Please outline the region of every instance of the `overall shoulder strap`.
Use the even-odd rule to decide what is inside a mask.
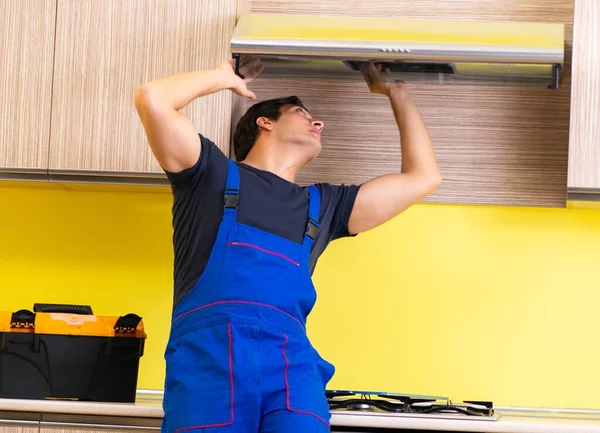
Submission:
[[[316,185],[311,185],[307,188],[309,193],[309,206],[308,219],[304,236],[303,245],[307,248],[309,252],[316,237],[319,227],[319,222],[321,202],[320,191]]]
[[[224,205],[223,220],[233,221],[237,220],[237,215],[239,199],[239,168],[230,158],[228,161],[228,169],[225,193],[224,198]]]

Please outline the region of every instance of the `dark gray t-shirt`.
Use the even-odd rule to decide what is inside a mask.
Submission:
[[[223,201],[228,169],[228,157],[210,140],[199,134],[202,148],[200,157],[194,166],[179,173],[166,172],[171,184],[174,199],[173,203],[174,283],[174,301],[175,305],[189,292],[201,277],[209,258],[223,214]],[[289,182],[270,172],[257,169],[243,163],[237,162],[240,172],[240,183],[238,217],[240,223],[256,227],[298,243],[302,243],[306,227],[309,199],[308,190],[296,184]],[[334,185],[322,183],[318,185],[321,195],[320,227],[310,254],[310,269],[311,275],[318,259],[331,240],[351,236],[348,231],[348,222],[359,189],[357,185]]]

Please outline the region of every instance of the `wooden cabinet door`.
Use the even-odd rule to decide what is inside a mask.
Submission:
[[[600,192],[600,5],[597,1],[583,0],[576,0],[574,23],[571,110],[568,179],[569,192]]]
[[[145,82],[174,73],[200,69],[212,68],[229,57],[229,41],[236,21],[236,0],[58,0],[56,44],[50,148],[50,173],[90,172],[97,174],[115,174],[119,176],[157,174],[162,172],[150,149],[143,129],[136,112],[133,100],[135,90]],[[181,111],[192,120],[198,131],[212,139],[224,150],[229,149],[231,106],[231,92],[224,91],[194,101]]]
[[[0,171],[7,172],[47,172],[50,121],[56,4],[56,0],[1,0],[0,5],[0,109]]]

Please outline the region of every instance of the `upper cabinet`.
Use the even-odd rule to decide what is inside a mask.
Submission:
[[[573,47],[573,72],[571,102],[568,187],[571,198],[577,198],[578,194],[600,193],[600,2],[592,0],[575,0],[575,9]]]
[[[45,172],[47,168],[52,86],[52,70],[54,51],[54,42],[56,7],[56,0],[1,0],[0,5],[0,69],[0,170],[8,172]]]
[[[447,20],[508,21],[532,21],[565,24],[566,55],[559,90],[548,90],[543,87],[499,86],[490,81],[480,85],[459,85],[413,82],[407,83],[429,129],[444,180],[442,184],[426,201],[442,203],[542,206],[565,207],[569,128],[570,82],[570,50],[572,34],[573,2],[562,0],[539,0],[515,1],[475,0],[467,2],[432,0],[411,1],[381,0],[348,1],[344,0],[312,1],[278,0],[252,0],[251,12]],[[365,83],[340,80],[314,74],[302,76],[298,73],[275,78],[261,77],[250,86],[260,100],[292,94],[299,96],[315,117],[324,120],[323,145],[321,155],[301,172],[298,178],[301,182],[361,183],[375,176],[400,170],[401,156],[398,132],[389,102],[385,97],[370,94]]]
[[[565,193],[600,192],[600,2],[588,0],[529,0],[525,2],[485,0],[458,3],[439,0],[405,2],[394,0],[329,0],[325,1],[259,0],[0,0],[0,107],[0,177],[19,172],[147,178],[164,176],[152,154],[133,102],[135,90],[145,82],[179,72],[211,68],[229,57],[230,40],[238,16],[244,12],[412,18],[417,19],[497,21],[533,21],[565,24],[566,57],[558,91],[539,87],[499,86],[487,81],[481,85],[456,85],[416,82],[408,83],[433,140],[444,182],[426,202],[565,207]],[[362,183],[373,177],[401,169],[399,135],[388,99],[370,94],[364,82],[338,80],[313,74],[292,73],[277,77],[261,76],[250,86],[260,100],[295,94],[302,99],[315,117],[325,120],[322,155],[299,173],[298,182]],[[183,110],[198,130],[229,154],[231,131],[251,102],[225,91],[195,100]]]
[[[175,73],[214,67],[228,57],[229,38],[235,25],[236,15],[236,0],[171,0],[167,2],[160,0],[58,0],[49,168],[51,173],[67,173],[112,174],[118,176],[159,174],[163,172],[152,154],[134,106],[133,99],[135,90],[145,82]],[[231,110],[231,92],[220,92],[194,101],[181,111],[190,118],[199,132],[209,137],[228,153]],[[21,1],[11,0],[15,5]]]

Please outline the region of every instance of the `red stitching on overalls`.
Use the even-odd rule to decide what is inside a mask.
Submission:
[[[302,414],[309,415],[314,417],[323,423],[330,429],[329,423],[314,413],[295,409],[292,409],[290,403],[290,392],[288,378],[287,373],[289,365],[289,361],[286,355],[285,350],[287,346],[288,342],[288,336],[284,334],[285,342],[282,348],[282,353],[285,360],[286,364],[284,371],[284,375],[286,390],[286,406],[289,411]]]
[[[291,263],[297,266],[300,266],[300,263],[297,262],[285,255],[275,251],[265,249],[257,245],[243,242],[232,241],[227,244],[233,246],[237,246],[248,247],[256,249],[267,254],[273,255],[281,258],[286,260]]]
[[[235,404],[234,391],[233,366],[233,355],[231,325],[229,322],[228,327],[229,349],[229,366],[231,389],[231,421],[224,423],[208,425],[186,427],[178,429],[174,432],[177,433],[183,431],[196,429],[207,428],[221,427],[228,426],[233,424],[235,419],[234,416],[234,408]]]
[[[260,303],[256,302],[239,300],[229,300],[225,301],[219,301],[203,305],[182,313],[174,318],[173,321],[176,321],[182,317],[189,314],[197,311],[204,308],[221,304],[232,303],[238,303],[252,305],[260,306],[269,308],[274,309],[288,316],[294,320],[304,329],[304,327],[300,321],[290,314],[283,310],[277,307],[267,304]]]

